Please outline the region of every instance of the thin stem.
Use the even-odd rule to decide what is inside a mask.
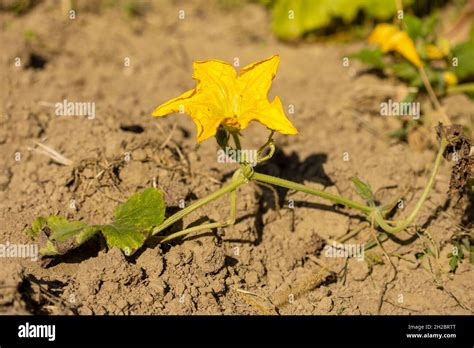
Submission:
[[[437,110],[441,115],[445,124],[448,125],[451,123],[449,118],[446,113],[444,109],[441,105],[432,87],[428,77],[426,71],[423,66],[418,68],[420,69],[419,70],[420,76],[425,87],[432,102]]]
[[[204,224],[188,228],[164,237],[160,242],[161,243],[183,236],[190,233],[205,230],[224,227],[235,224],[236,210],[236,189],[235,189],[230,192],[230,216],[228,220],[223,222],[217,222]],[[241,173],[239,169],[233,174],[232,182],[236,181]]]
[[[394,227],[390,226],[387,222],[383,217],[380,210],[374,210],[373,212],[375,220],[380,227],[384,230],[389,233],[397,233],[403,230],[410,225],[411,225],[421,209],[429,194],[434,184],[437,172],[438,172],[443,156],[443,154],[448,143],[446,139],[442,137],[440,146],[435,161],[431,174],[426,186],[415,207],[409,216],[405,219],[401,221]]]
[[[454,86],[451,86],[447,88],[447,94],[451,94],[468,92],[470,93],[474,92],[474,83],[465,83],[463,84],[458,85]]]
[[[155,235],[173,224],[192,212],[197,209],[201,207],[214,200],[215,200],[229,192],[234,191],[238,187],[243,184],[247,182],[247,180],[244,176],[238,175],[238,177],[230,183],[222,187],[218,190],[208,196],[201,199],[197,201],[185,208],[174,214],[167,219],[160,225],[155,227],[152,231],[152,235]],[[240,173],[240,169],[238,172]]]
[[[231,134],[232,136],[237,150],[241,150],[241,145],[239,137],[237,133],[235,132],[231,132]]]
[[[252,179],[263,182],[299,191],[318,196],[343,205],[349,207],[359,210],[367,214],[371,213],[374,209],[374,208],[361,204],[339,196],[319,190],[307,187],[303,185],[299,184],[283,179],[259,173],[254,173]]]
[[[218,228],[228,226],[228,223],[224,222],[216,222],[214,223],[209,223],[200,225],[185,229],[180,231],[164,237],[160,242],[161,243],[167,242],[169,241],[193,232],[196,232],[204,230]]]

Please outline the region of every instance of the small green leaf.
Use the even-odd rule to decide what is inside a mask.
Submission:
[[[146,237],[144,233],[133,226],[127,225],[123,225],[109,224],[101,227],[101,231],[105,238],[109,247],[116,247],[120,249],[126,253],[124,254],[130,255],[143,245],[146,239]]]
[[[131,196],[126,202],[115,209],[115,218],[113,223],[106,225],[102,225],[100,228],[107,242],[110,247],[118,247],[128,255],[130,255],[143,245],[148,235],[148,233],[153,227],[161,224],[164,219],[165,209],[165,205],[162,192],[154,188],[148,188]]]
[[[402,62],[398,63],[395,63],[390,66],[396,76],[403,80],[410,81],[411,81],[415,80],[418,76],[419,75],[418,71],[414,65],[410,63],[406,62]]]
[[[422,22],[421,35],[424,38],[433,33],[435,29],[435,25],[437,24],[438,20],[438,14],[434,11],[432,14],[424,18]]]
[[[50,240],[60,242],[64,241],[76,235],[84,230],[88,225],[81,221],[69,221],[65,218],[60,216],[49,216],[47,220],[47,225],[52,232],[51,236],[49,238]]]
[[[26,233],[35,240],[42,234],[47,237],[38,239],[40,243],[39,250],[40,256],[51,256],[64,254],[70,250],[78,247],[98,232],[97,226],[90,226],[81,221],[68,221],[65,217],[51,215],[47,217],[39,217],[33,221],[31,228]]]
[[[55,256],[60,254],[54,244],[49,240],[47,240],[45,246],[40,247],[39,252],[40,255],[43,256]]]
[[[450,259],[449,263],[451,271],[451,272],[455,272],[458,267],[459,263],[461,262],[464,257],[464,253],[463,246],[462,244],[458,242],[454,242],[453,245],[453,251],[448,254],[448,256]]]
[[[351,179],[354,185],[357,192],[361,198],[373,205],[374,203],[374,198],[372,190],[369,184],[365,182],[358,177],[356,176]]]
[[[377,68],[382,69],[386,66],[382,59],[383,55],[380,49],[376,48],[372,49],[364,48],[359,51],[355,53],[350,55],[349,57],[354,58],[359,60],[365,64],[370,65]]]
[[[415,41],[420,37],[422,36],[422,30],[423,24],[421,20],[415,16],[413,16],[408,14],[404,16],[404,22],[406,26],[406,30],[408,34],[413,41]]]
[[[123,225],[132,226],[139,230],[146,231],[150,230],[151,228],[160,224],[164,220],[165,206],[162,192],[160,190],[153,188],[148,188],[141,192],[136,193],[129,198],[126,202],[115,209],[115,214],[114,225]]]
[[[115,219],[111,224],[101,225],[90,225],[81,221],[69,221],[65,218],[58,216],[40,217],[34,220],[30,229],[26,231],[32,238],[37,239],[42,233],[46,238],[40,238],[40,255],[45,256],[61,255],[79,246],[96,234],[101,231],[110,247],[118,247],[127,254],[131,254],[143,245],[152,227],[157,226],[164,221],[165,206],[162,192],[153,188],[149,188],[130,197],[126,202],[115,209]]]
[[[461,80],[465,80],[469,78],[474,77],[474,42],[467,42],[457,46],[453,48],[452,52],[453,54],[453,58],[457,58],[457,65],[452,68],[457,77]]]
[[[31,228],[27,229],[26,232],[31,238],[36,239],[40,233],[43,228],[47,225],[47,219],[41,216],[39,217],[37,217],[32,223]]]
[[[452,256],[450,259],[449,264],[451,272],[455,272],[456,268],[457,269],[459,261],[459,258],[456,256]]]
[[[366,17],[379,20],[388,20],[392,15],[396,13],[396,3],[392,0],[276,0],[271,2],[272,10],[272,30],[279,38],[286,39],[294,39],[302,36],[307,33],[327,27],[340,20],[347,24],[353,22],[362,11]],[[404,5],[414,2],[412,0],[403,0]]]
[[[422,252],[417,252],[416,254],[415,252],[415,257],[416,259],[420,259],[424,257],[426,255]]]

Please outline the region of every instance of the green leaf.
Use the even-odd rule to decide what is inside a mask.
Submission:
[[[360,179],[360,178],[356,176],[351,179],[354,185],[357,192],[361,198],[368,202],[372,205],[374,204],[374,198],[372,190],[369,184]]]
[[[384,63],[382,58],[383,54],[380,49],[376,48],[374,49],[364,48],[359,51],[351,55],[348,57],[357,59],[366,64],[377,68],[382,69],[385,67],[385,63]]]
[[[421,35],[424,38],[433,33],[435,29],[435,25],[437,24],[438,20],[438,14],[435,12],[430,15],[424,18],[422,22]]]
[[[393,16],[396,12],[396,6],[394,0],[276,0],[272,2],[272,31],[279,37],[283,39],[294,39],[300,37],[306,33],[327,27],[333,23],[335,19],[341,19],[344,23],[349,24],[355,20],[360,12],[364,12],[367,18],[382,20],[387,20]],[[411,4],[414,0],[404,0],[404,4]]]
[[[415,258],[417,259],[421,259],[426,255],[422,252],[416,252],[415,254]]]
[[[422,28],[423,24],[421,20],[415,16],[410,15],[406,14],[408,15],[404,15],[404,19],[403,19],[406,26],[406,30],[411,39],[412,39],[415,43],[418,38],[422,36]]]
[[[448,254],[449,259],[450,258],[449,264],[451,271],[451,272],[455,272],[458,267],[459,263],[461,262],[464,257],[463,245],[458,242],[454,242],[453,245],[453,251]]]
[[[408,62],[403,61],[399,63],[395,63],[390,66],[394,74],[398,77],[403,80],[409,81],[413,81],[414,80],[419,76],[418,71],[414,65]]]
[[[459,80],[465,80],[469,78],[474,77],[474,42],[468,42],[459,45],[453,48],[452,52],[453,54],[453,58],[457,58],[457,66],[453,66],[453,72],[455,73]]]
[[[26,232],[31,238],[36,239],[39,235],[42,230],[47,224],[47,219],[41,216],[35,219],[32,223],[31,228],[27,229]]]
[[[162,192],[154,188],[148,188],[131,196],[126,202],[115,209],[115,218],[112,224],[102,225],[100,228],[107,242],[110,247],[118,247],[128,255],[130,255],[143,245],[148,235],[148,232],[155,226],[157,226],[163,222],[165,211],[165,205]]]
[[[52,232],[49,238],[50,240],[60,242],[64,241],[76,235],[84,230],[88,225],[81,221],[69,221],[65,218],[60,216],[49,216],[47,220],[47,225]]]
[[[110,224],[101,226],[101,231],[105,238],[109,247],[116,247],[124,251],[126,255],[130,255],[138,249],[145,243],[146,237],[144,233],[138,229],[133,226],[127,225],[122,225]]]
[[[134,252],[144,244],[150,230],[164,221],[165,205],[162,192],[154,188],[149,188],[131,196],[126,202],[115,209],[115,218],[111,224],[97,225],[90,225],[81,221],[69,221],[65,218],[58,216],[40,217],[34,220],[31,227],[27,232],[32,238],[36,239],[42,234],[48,238],[41,238],[40,255],[45,256],[61,255],[79,246],[100,231],[110,247],[118,247],[128,255]]]
[[[41,256],[51,256],[64,254],[70,250],[78,247],[98,232],[97,226],[90,226],[81,221],[68,221],[65,217],[51,215],[47,217],[39,217],[33,221],[32,226],[27,232],[33,239],[37,239],[42,234],[48,237],[39,239],[39,252]]]
[[[449,264],[451,272],[455,272],[456,268],[457,269],[459,261],[459,258],[456,256],[452,256],[450,259]]]
[[[158,225],[164,220],[165,206],[162,192],[160,190],[153,188],[148,188],[141,192],[136,193],[129,198],[126,202],[115,209],[115,214],[114,225],[127,225],[143,231],[148,231],[153,227]]]

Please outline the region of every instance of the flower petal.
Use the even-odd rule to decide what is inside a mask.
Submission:
[[[218,60],[195,61],[193,65],[194,70],[192,78],[198,81],[196,88],[197,93],[202,93],[208,97],[207,102],[214,104],[220,104],[226,117],[231,117],[231,109],[230,101],[235,93],[236,91],[236,72],[233,66],[225,62]]]
[[[244,92],[245,94],[241,93],[243,98],[245,98],[249,95],[259,96],[265,98],[270,88],[277,71],[279,65],[280,59],[279,55],[275,55],[265,59],[248,65],[241,69],[237,78],[240,91]]]
[[[196,125],[197,129],[197,141],[200,142],[212,136],[216,133],[218,127],[224,118],[225,117],[215,117],[221,112],[218,104],[214,104],[208,103],[208,96],[204,93],[197,93],[195,88],[184,93],[180,96],[169,101],[157,107],[152,114],[154,116],[164,116],[176,112],[185,113],[190,116]]]
[[[255,120],[261,123],[270,129],[285,134],[297,134],[298,130],[292,124],[285,114],[279,97],[275,97],[275,99],[270,103],[267,99],[261,100],[245,110],[239,120],[241,123],[243,128],[247,127],[249,122]]]
[[[240,114],[238,118],[242,129],[247,127],[250,121],[256,120],[271,129],[286,134],[297,134],[297,130],[291,123],[286,116],[283,110],[280,99],[276,97],[273,102],[269,102],[267,95],[277,71],[280,60],[278,54],[263,60],[249,65],[243,68],[240,72],[237,79],[240,92]]]
[[[369,37],[368,42],[372,44],[378,44],[383,52],[396,51],[417,67],[422,67],[423,63],[418,54],[414,42],[405,31],[401,31],[395,25],[384,23],[377,25]]]

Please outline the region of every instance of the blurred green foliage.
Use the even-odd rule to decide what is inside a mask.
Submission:
[[[465,93],[470,96],[474,96],[474,85],[470,83],[462,83],[473,81],[474,77],[474,35],[471,35],[470,40],[453,47],[449,47],[449,43],[439,37],[436,32],[437,26],[439,20],[438,15],[434,13],[421,19],[413,15],[405,14],[403,20],[403,27],[415,44],[418,52],[425,64],[425,68],[429,81],[436,89],[438,93]],[[411,86],[423,89],[424,85],[417,68],[399,55],[391,55],[383,54],[379,48],[363,48],[359,51],[352,54],[348,57],[354,58],[376,69],[395,75],[401,80],[405,81]],[[454,84],[447,81],[447,73],[454,75],[457,80]],[[439,51],[440,57],[434,56],[429,49]]]
[[[266,4],[271,8],[272,18],[272,29],[277,36],[282,39],[294,39],[302,36],[306,33],[330,26],[334,21],[339,20],[346,24],[351,24],[361,12],[368,18],[382,21],[390,19],[396,12],[396,5],[394,0],[261,0],[262,3]],[[414,0],[403,0],[404,6],[412,4]]]

